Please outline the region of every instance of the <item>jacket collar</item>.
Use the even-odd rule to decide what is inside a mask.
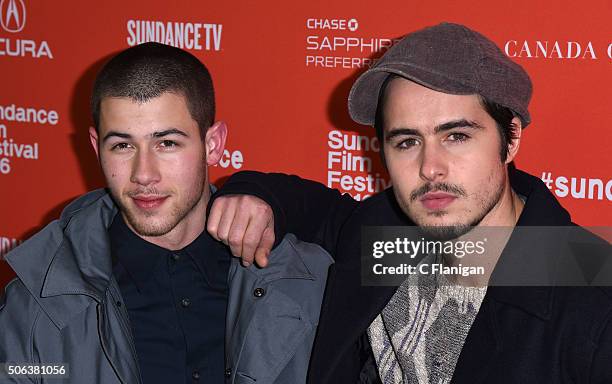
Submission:
[[[64,209],[59,219],[54,221],[7,255],[6,260],[33,297],[58,328],[63,328],[72,316],[79,313],[92,303],[92,299],[98,302],[103,302],[112,276],[112,259],[108,231],[118,210],[110,195],[102,188],[85,194],[72,202]],[[211,186],[213,193],[215,188]]]
[[[265,268],[259,268],[254,265],[250,265],[247,269],[249,273],[254,275],[260,283],[267,283],[281,279],[298,279],[315,280],[316,278],[302,258],[302,254],[295,249],[295,245],[297,238],[292,234],[286,234],[278,246],[273,249],[269,257],[270,261],[269,265]]]
[[[24,285],[58,328],[63,328],[71,317],[80,312],[91,303],[92,299],[98,302],[103,301],[112,273],[111,261],[107,231],[117,211],[112,199],[104,190],[96,190],[80,197],[65,208],[59,220],[54,221],[23,244],[8,254],[6,259]]]
[[[541,179],[519,170],[514,169],[509,172],[511,186],[518,194],[528,197],[525,206],[517,223],[517,226],[566,226],[571,224],[571,218],[569,214],[560,204],[542,181]]]
[[[517,222],[517,226],[565,226],[572,225],[570,215],[559,203],[543,182],[538,178],[522,171],[512,168],[509,173],[511,187],[516,192],[526,198],[525,206]],[[545,318],[549,316],[553,293],[553,287],[547,286],[535,287],[490,287],[486,295],[492,298],[519,307],[533,315]],[[527,259],[546,252],[550,253],[550,247],[555,247],[559,245],[536,241],[529,243],[529,250],[524,249],[525,245],[524,238],[519,242],[517,238],[511,237],[499,261],[504,261],[507,254],[522,255]],[[398,216],[399,207],[394,201],[394,196],[390,189],[384,192],[384,198],[379,201],[378,207],[382,213],[376,213],[387,218],[387,225],[402,225]],[[524,251],[518,251],[519,247]]]
[[[500,314],[496,307],[496,302],[516,307],[531,315],[546,321],[552,318],[554,290],[554,286],[493,286],[488,288],[487,293],[465,341],[453,375],[452,383],[480,383],[485,381],[495,360],[503,348],[504,328]],[[525,205],[516,226],[564,226],[571,225],[570,215],[562,208],[540,179],[517,170],[512,170],[510,174],[511,185],[514,190],[527,198]],[[535,231],[518,231],[514,230],[493,272],[492,280],[496,273],[510,265],[526,265],[542,261],[544,252],[549,255],[554,254],[551,247],[563,246],[558,242],[542,241]],[[520,232],[520,242],[517,238],[518,232]]]
[[[517,226],[567,226],[572,224],[569,213],[564,209],[540,179],[519,170],[510,170],[510,180],[512,188],[518,193],[527,198],[524,208],[517,222]],[[517,307],[533,315],[545,320],[550,318],[552,310],[552,300],[554,293],[554,286],[509,287],[493,286],[488,289],[487,296],[498,301]],[[501,256],[496,269],[501,268],[505,262],[514,263],[528,263],[538,260],[538,255],[553,254],[552,247],[559,247],[558,243],[553,244],[535,239],[527,239],[523,236],[529,236],[528,231],[520,231],[523,237],[518,241],[516,230],[511,237]],[[512,258],[521,257],[521,261],[513,260],[509,261],[509,254],[513,254]]]

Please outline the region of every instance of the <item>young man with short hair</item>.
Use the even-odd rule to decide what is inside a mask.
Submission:
[[[304,382],[330,258],[320,247],[286,236],[274,251],[275,258],[268,269],[243,268],[224,245],[216,241],[204,230],[212,188],[209,184],[208,167],[220,161],[228,131],[224,122],[216,122],[213,84],[207,68],[187,51],[157,43],[145,43],[120,52],[104,65],[95,82],[91,102],[94,125],[90,130],[91,143],[100,163],[108,188],[89,192],[68,205],[60,217],[7,255],[6,259],[18,277],[9,283],[0,303],[0,382],[45,382],[61,377],[65,383],[215,383],[256,381],[268,383]],[[42,368],[56,365],[57,371],[41,376]]]

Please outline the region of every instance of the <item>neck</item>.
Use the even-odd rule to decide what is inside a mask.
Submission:
[[[523,202],[515,191],[511,188],[508,176],[507,175],[503,187],[503,191],[497,203],[481,221],[478,225],[479,226],[514,227],[516,224],[524,206]]]

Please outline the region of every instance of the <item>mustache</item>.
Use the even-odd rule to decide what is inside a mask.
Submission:
[[[415,190],[410,194],[410,200],[414,201],[418,199],[424,195],[432,191],[438,191],[445,192],[465,197],[467,194],[465,190],[459,186],[446,183],[427,183]]]
[[[131,191],[130,191],[125,194],[129,197],[132,197],[144,195],[146,196],[157,195],[163,195],[154,187],[150,187],[148,188],[144,188]]]

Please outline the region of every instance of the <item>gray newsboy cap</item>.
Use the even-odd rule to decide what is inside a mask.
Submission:
[[[528,107],[532,92],[532,86],[529,76],[522,67],[512,61],[490,40],[481,34],[462,25],[449,23],[443,23],[408,34],[386,52],[382,58],[355,81],[349,94],[348,105],[351,118],[360,124],[374,125],[381,86],[390,74],[395,74],[437,91],[452,94],[478,94],[487,99],[510,109],[521,119],[524,128],[531,122]]]

